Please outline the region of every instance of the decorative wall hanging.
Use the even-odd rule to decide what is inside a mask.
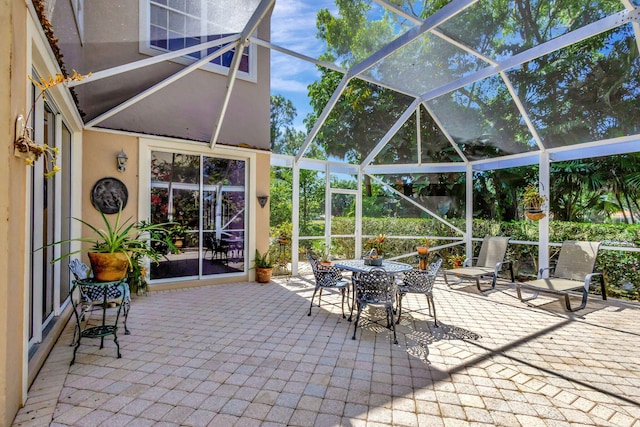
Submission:
[[[91,200],[94,207],[101,212],[107,214],[112,214],[117,213],[120,209],[124,209],[128,200],[128,191],[126,186],[123,182],[116,178],[110,177],[106,177],[97,181],[92,190],[91,195]]]

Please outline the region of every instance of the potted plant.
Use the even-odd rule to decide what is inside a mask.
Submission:
[[[277,239],[278,243],[283,244],[287,244],[291,242],[292,232],[292,223],[288,222],[284,222],[279,228],[278,230]]]
[[[166,224],[153,224],[143,221],[134,223],[130,218],[123,222],[121,220],[121,210],[119,210],[112,224],[104,213],[100,212],[102,220],[102,225],[93,225],[81,219],[73,218],[90,228],[97,237],[84,237],[55,242],[46,246],[75,241],[92,244],[89,246],[63,255],[51,261],[53,263],[78,253],[87,252],[91,265],[94,278],[101,281],[114,281],[122,279],[126,276],[128,271],[134,269],[134,263],[146,257],[157,263],[161,255],[150,243],[158,241],[156,235],[169,232],[165,229]]]
[[[546,214],[543,212],[542,206],[546,201],[546,197],[540,194],[537,188],[532,185],[528,185],[525,189],[521,200],[524,207],[524,213],[526,217],[532,220],[536,221],[544,218]]]
[[[325,241],[321,241],[317,240],[319,241],[314,241],[313,247],[313,251],[317,256],[320,264],[327,266],[331,266],[331,246],[326,244]]]
[[[170,237],[173,244],[177,250],[177,253],[184,245],[184,240],[189,229],[188,227],[179,223],[176,223],[170,228],[169,233]]]
[[[429,250],[429,240],[425,239],[423,243],[416,248],[418,254],[419,262],[419,268],[422,270],[426,270],[426,262]]]
[[[256,249],[254,262],[256,271],[256,281],[259,283],[269,283],[272,275],[274,263],[268,250],[263,255]]]
[[[385,246],[386,238],[385,234],[379,234],[374,237],[367,240],[367,245],[369,250],[367,254],[365,255],[364,260],[365,265],[381,266],[385,250]]]
[[[464,255],[452,255],[447,258],[447,259],[452,268],[461,268],[464,264],[465,259],[466,261],[466,256]]]

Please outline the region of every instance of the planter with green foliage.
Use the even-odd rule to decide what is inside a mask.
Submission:
[[[268,250],[263,255],[256,249],[254,262],[256,271],[256,281],[259,283],[269,283],[272,275],[274,263]]]
[[[95,233],[96,237],[84,237],[55,242],[47,246],[70,242],[80,242],[92,244],[90,246],[65,254],[53,260],[52,263],[79,253],[87,252],[90,260],[94,277],[98,280],[108,281],[119,280],[125,277],[128,271],[133,269],[134,263],[145,257],[158,263],[161,254],[152,247],[151,243],[159,240],[153,236],[162,234],[167,235],[166,224],[151,224],[147,222],[132,222],[131,218],[121,222],[121,211],[118,211],[113,224],[101,211],[102,224],[98,225],[91,224],[81,219],[73,218],[89,228]],[[108,271],[102,271],[106,267]]]
[[[546,216],[541,206],[546,202],[546,197],[540,194],[537,188],[532,185],[528,185],[525,189],[522,198],[522,202],[524,206],[524,213],[526,217],[532,220],[540,220]]]

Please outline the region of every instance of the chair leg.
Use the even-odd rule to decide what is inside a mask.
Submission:
[[[310,304],[308,316],[311,316],[311,309],[313,304],[313,300],[315,299],[316,292],[318,291],[318,287],[316,287],[312,296]]]
[[[438,325],[436,313],[436,308],[434,300],[432,295],[427,295],[428,304],[429,308],[429,313],[431,313],[431,306],[433,306],[433,314],[435,326],[438,327]]]
[[[125,335],[130,335],[130,331],[127,327],[127,321],[130,308],[130,301],[128,300],[125,302],[123,302],[124,316],[124,325]]]
[[[355,318],[354,328],[354,332],[352,337],[352,341],[356,339],[356,334],[357,328],[361,313],[362,309],[362,308],[361,304],[358,303],[356,319]]]
[[[398,312],[397,317],[396,324],[399,324],[400,322],[402,310],[402,299],[404,295],[405,294],[401,293],[398,296]]]
[[[539,294],[540,293],[536,291],[532,291],[532,296],[525,298],[522,296],[522,292],[521,288],[519,284],[516,284],[516,290],[517,296],[519,300],[526,303],[526,302],[531,300],[537,298]]]
[[[345,311],[344,311],[345,293],[345,288],[343,288],[341,289],[342,299],[341,307],[342,311],[342,315],[343,319],[346,319]]]
[[[391,306],[390,305],[387,309],[387,316],[389,316],[391,320],[391,324],[393,331],[393,343],[397,345],[398,343],[397,337],[396,334],[395,321],[394,323],[393,307]]]

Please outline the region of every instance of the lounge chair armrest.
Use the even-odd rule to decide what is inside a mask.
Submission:
[[[512,261],[510,260],[506,260],[508,261],[498,262],[496,265],[496,270],[495,268],[496,273],[497,273],[503,269],[505,265],[506,266],[512,266]]]
[[[465,260],[463,263],[463,267],[472,267],[473,265],[473,260],[477,260],[477,257],[474,257],[466,259]]]
[[[550,272],[555,270],[555,266],[549,266],[551,267],[540,268],[538,274],[538,279],[542,279],[543,278],[542,276],[544,271],[549,270]]]
[[[584,289],[588,292],[591,282],[593,277],[600,277],[599,281],[600,280],[603,281],[604,277],[602,273],[598,272],[594,273],[593,273],[586,275]],[[604,285],[603,288],[604,290]]]

